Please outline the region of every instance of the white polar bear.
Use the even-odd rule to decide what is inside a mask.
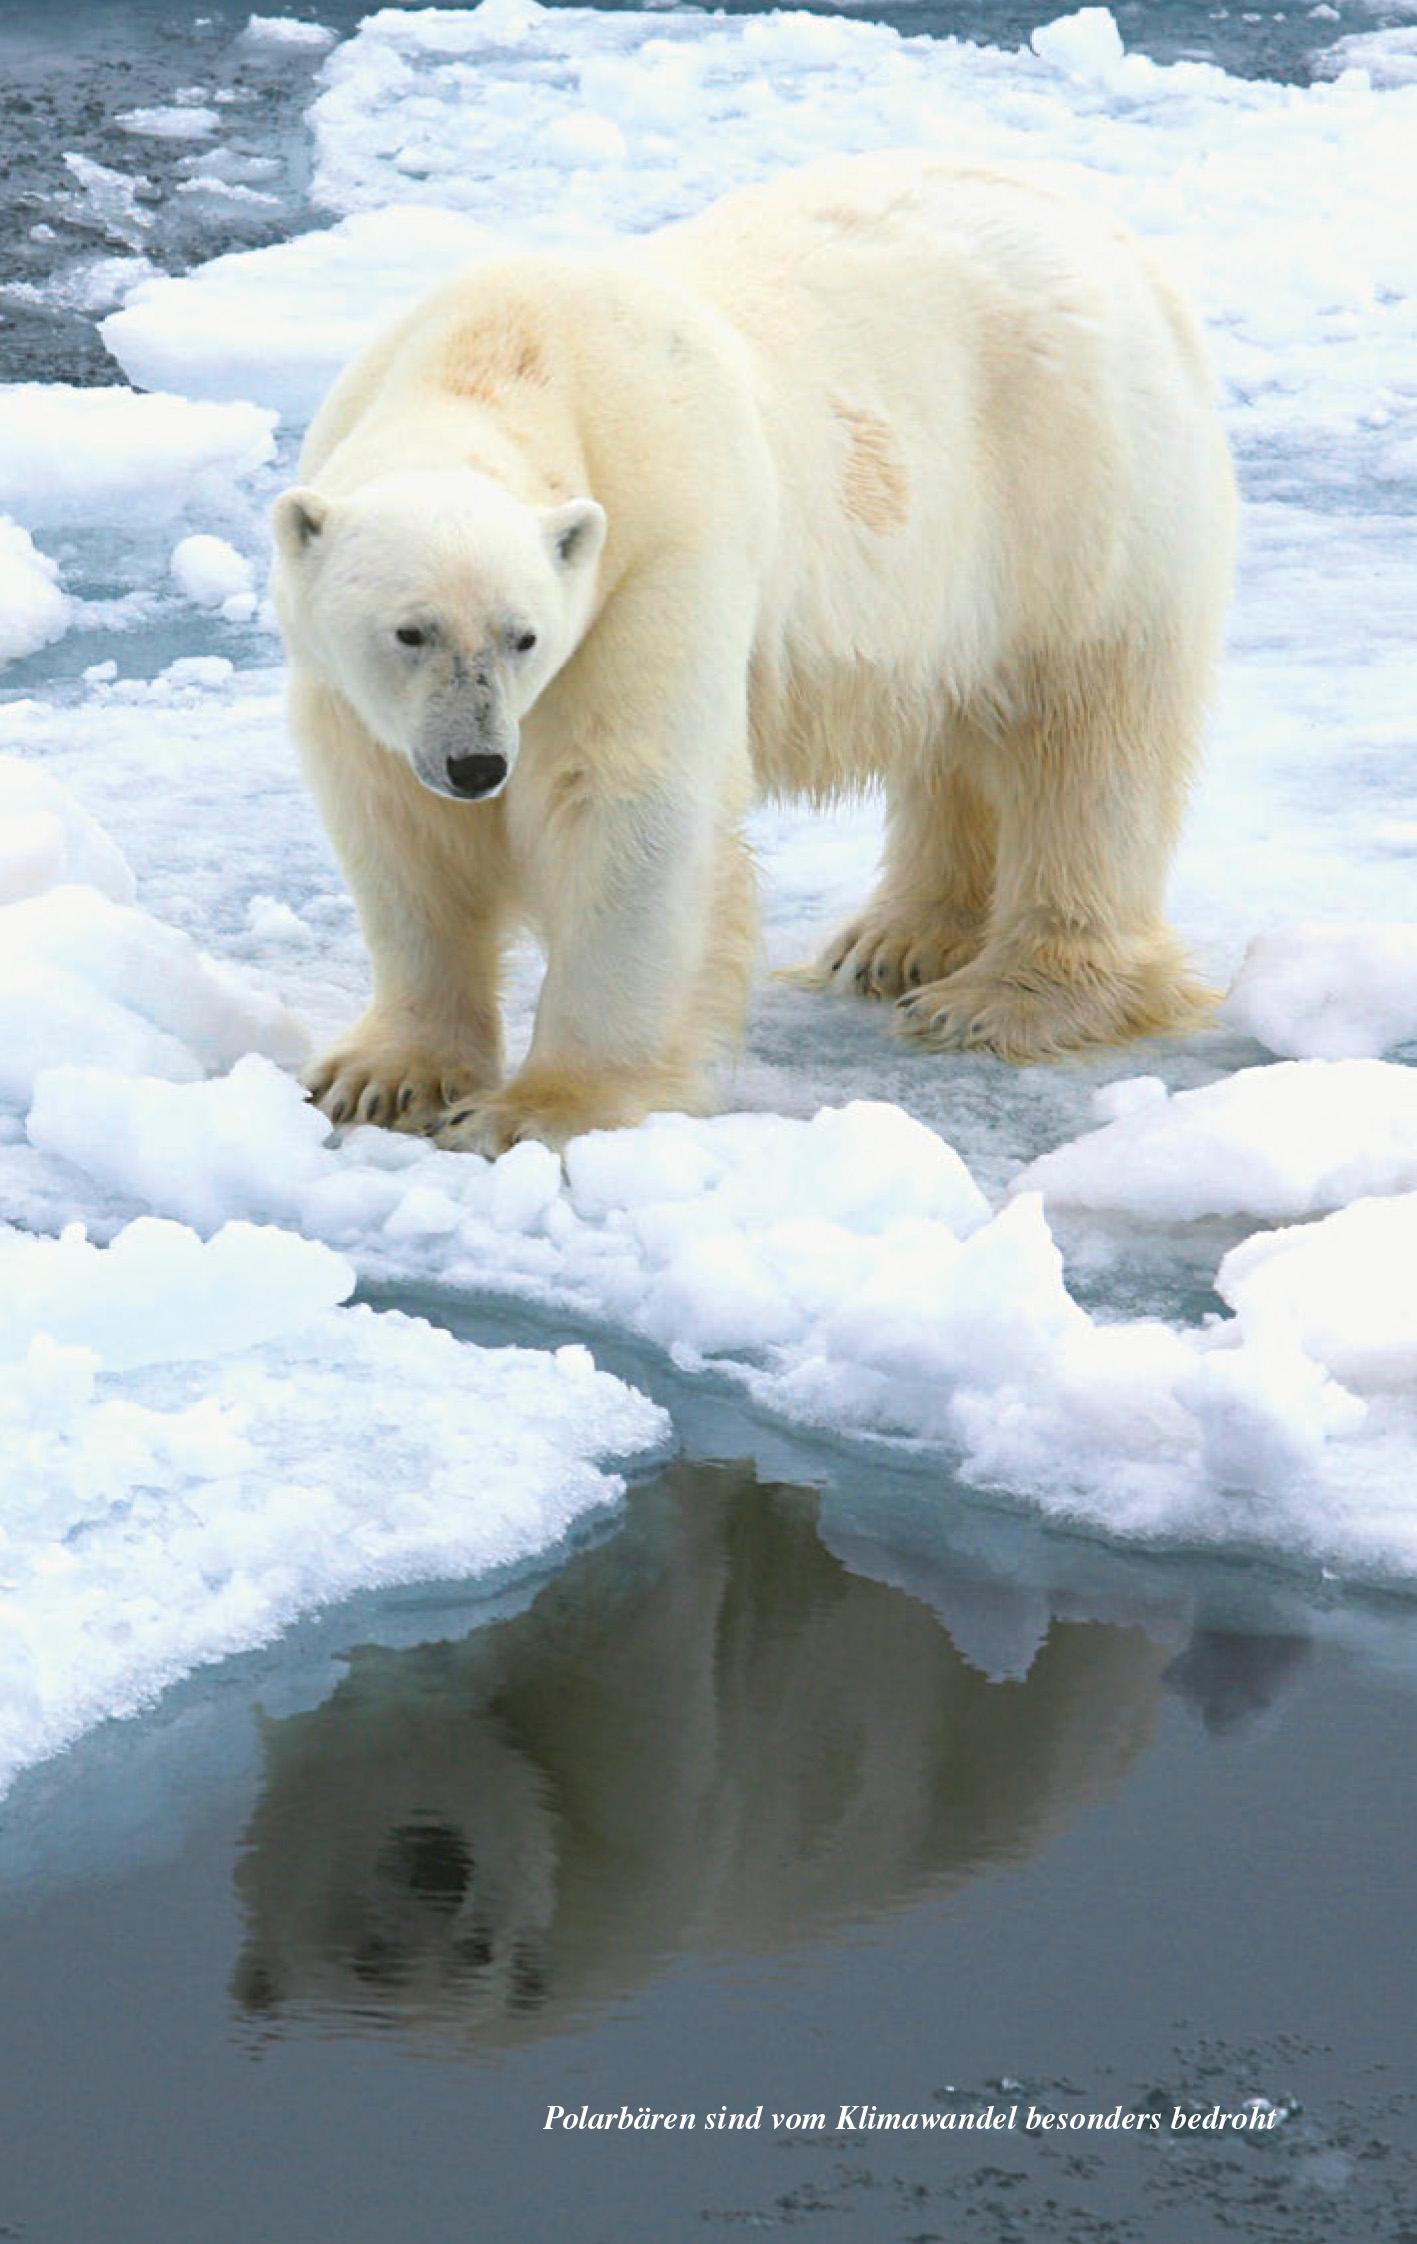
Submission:
[[[1203,353],[1188,312],[1124,228],[1026,177],[903,154],[832,162],[731,196],[701,216],[601,255],[522,253],[478,264],[414,308],[346,370],[309,431],[299,487],[278,501],[276,595],[291,656],[293,730],[360,911],[375,973],[370,1011],[306,1079],[331,1118],[384,1121],[487,1151],[706,1103],[705,1064],[742,1022],[753,952],[752,878],[740,826],[752,789],[825,800],[880,779],[890,807],[878,889],[808,977],[898,1001],[897,1025],[928,1043],[1030,1060],[1195,1023],[1208,1003],[1160,914],[1230,585],[1233,484]],[[529,1056],[502,1084],[498,955],[519,923],[538,934],[548,962]]]

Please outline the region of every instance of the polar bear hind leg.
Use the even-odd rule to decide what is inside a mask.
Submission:
[[[984,946],[994,891],[998,816],[979,769],[980,744],[969,727],[956,726],[927,760],[896,775],[890,789],[881,879],[868,905],[839,929],[815,963],[789,970],[785,978],[807,987],[833,987],[875,999],[889,999],[941,980],[968,964]]]
[[[1166,874],[1178,834],[1201,726],[1207,660],[1182,646],[1086,650],[1036,674],[1022,703],[1027,712],[1001,733],[983,766],[998,816],[998,852],[987,938],[975,959],[898,997],[896,1026],[937,1048],[983,1050],[1021,1064],[1148,1036],[1183,1032],[1204,1023],[1216,999],[1193,974],[1162,915]]]

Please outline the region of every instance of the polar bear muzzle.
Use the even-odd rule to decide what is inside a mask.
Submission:
[[[489,752],[449,757],[446,768],[448,783],[452,792],[465,799],[477,799],[496,791],[506,779],[509,767],[505,756]]]
[[[406,749],[416,778],[435,794],[459,801],[478,801],[500,792],[516,763],[520,727],[501,692],[487,673],[477,674],[475,685],[464,684],[464,665],[455,660],[452,680],[434,687],[413,727]]]

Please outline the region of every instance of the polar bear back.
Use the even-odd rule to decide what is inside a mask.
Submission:
[[[781,596],[774,622],[796,637],[855,645],[868,660],[933,668],[947,646],[963,693],[1008,657],[1124,627],[1145,604],[1172,615],[1178,585],[1217,608],[1225,596],[1225,537],[1208,563],[1201,552],[1229,510],[1229,471],[1202,344],[1188,311],[1126,228],[1023,174],[959,167],[933,157],[883,156],[828,162],[729,197],[701,217],[651,236],[641,253],[716,307],[751,349],[756,394],[778,474],[783,546],[771,576]]]
[[[1194,642],[1198,668],[1211,657],[1228,588],[1232,537],[1231,476],[1203,350],[1191,317],[1139,243],[1113,219],[1025,175],[903,154],[833,160],[730,195],[700,216],[599,254],[521,253],[472,266],[379,338],[337,383],[308,436],[303,470],[333,492],[395,467],[467,460],[536,505],[588,491],[611,518],[605,582],[612,587],[677,552],[714,551],[723,595],[754,602],[753,741],[759,782],[790,793],[830,794],[879,773],[929,735],[944,705],[988,720],[1017,702],[1031,667],[1155,634]]]

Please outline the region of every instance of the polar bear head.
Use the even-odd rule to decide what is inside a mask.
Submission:
[[[440,795],[467,801],[495,795],[505,785],[516,759],[520,721],[576,649],[594,613],[597,567],[606,532],[605,512],[589,497],[542,510],[524,503],[494,480],[471,469],[390,473],[333,500],[309,486],[288,490],[274,506],[276,604],[290,651],[343,694],[378,741],[407,757],[421,783]]]

